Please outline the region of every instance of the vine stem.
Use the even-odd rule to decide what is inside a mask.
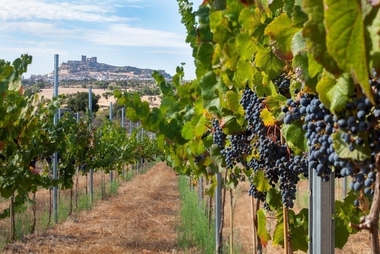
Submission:
[[[362,217],[359,224],[355,224],[351,223],[350,226],[353,228],[360,230],[369,230],[371,237],[371,248],[372,252],[371,253],[375,254],[380,253],[379,238],[378,228],[380,208],[380,152],[376,156],[376,169],[377,169],[375,186],[374,191],[374,196],[370,211],[368,215]]]
[[[13,194],[10,199],[10,220],[11,228],[10,241],[13,242],[14,242],[16,233],[15,218],[15,213],[14,208],[15,210],[14,197],[15,199],[14,194]]]
[[[234,189],[230,188],[230,254],[233,254],[233,249],[234,245],[233,244],[233,238],[234,234],[233,229],[233,219],[234,213],[233,208],[234,210],[233,203],[233,190]]]
[[[284,232],[284,254],[292,254],[291,241],[289,237],[289,218],[288,209],[284,204],[283,206],[283,214]]]
[[[251,197],[251,211],[252,217],[253,235],[253,253],[256,254],[262,254],[262,247],[260,238],[257,233],[258,224],[257,217],[257,212],[260,208],[260,200],[253,197]],[[256,201],[256,207],[255,204],[255,199]]]

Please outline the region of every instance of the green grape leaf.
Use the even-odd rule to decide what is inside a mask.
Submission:
[[[210,24],[211,30],[213,34],[213,41],[218,43],[222,45],[229,39],[230,35],[228,24],[228,20],[223,16],[223,11],[215,11],[210,14]]]
[[[346,75],[340,78],[336,82],[336,80],[326,75],[318,83],[316,89],[319,95],[319,97],[324,106],[325,106],[333,112],[336,113],[344,110],[346,105],[354,91],[355,87],[351,79]]]
[[[309,78],[308,68],[308,58],[306,53],[303,52],[296,55],[295,56],[292,61],[293,69],[296,70],[298,79],[304,82],[308,81],[310,77]]]
[[[331,73],[337,76],[342,72],[337,65],[334,59],[327,53],[326,42],[326,31],[324,25],[324,5],[323,0],[302,0],[302,8],[304,12],[308,14],[308,20],[305,24],[303,31],[303,35],[307,40],[308,49],[310,53],[309,57],[314,57],[317,62],[321,64]]]
[[[372,19],[371,22],[367,22],[371,25],[368,26],[368,30],[370,39],[365,41],[370,41],[372,45],[369,45],[370,51],[370,67],[375,69],[379,76],[380,70],[380,11],[377,9],[376,13],[374,10],[376,10],[375,8],[372,12],[375,12],[369,17]]]
[[[239,100],[240,100],[239,96],[236,92],[230,91],[229,90],[226,94],[226,100],[228,108],[229,109],[235,112],[239,111],[240,105]]]
[[[343,220],[338,217],[334,218],[336,232],[340,232],[337,234],[335,234],[335,247],[340,249],[344,248],[343,247],[347,242],[350,235],[349,231],[348,230],[349,226],[345,224]]]
[[[292,249],[295,251],[300,250],[306,252],[307,252],[308,248],[309,241],[308,234],[308,209],[302,209],[297,215],[291,210],[289,210],[289,216],[290,224],[289,229],[291,236]]]
[[[282,200],[280,191],[276,190],[275,188],[271,188],[267,193],[266,197],[266,201],[269,206],[272,210],[280,210],[282,207]]]
[[[263,22],[261,21],[266,18],[266,15],[257,8],[253,10],[248,8],[244,8],[241,12],[239,16],[239,22],[244,30],[248,31],[252,36],[252,38],[262,43],[262,44],[266,44],[267,39],[265,39],[265,34],[264,32],[267,25]]]
[[[304,52],[307,50],[307,46],[305,38],[302,35],[302,31],[298,31],[293,37],[293,38],[291,42],[291,49],[293,56],[295,56],[300,53]]]
[[[194,134],[193,127],[191,123],[192,122],[186,122],[183,127],[181,131],[181,134],[183,138],[189,140],[193,138]]]
[[[134,122],[135,122],[139,121],[139,117],[138,117],[136,112],[134,108],[127,108],[126,112],[127,118]]]
[[[218,82],[215,73],[210,71],[206,75],[202,77],[200,81],[200,85],[202,88],[202,95],[204,100],[211,100],[216,98],[215,89],[215,87]]]
[[[239,83],[242,85],[247,83],[247,82],[251,84],[252,82],[252,78],[254,74],[254,69],[250,61],[247,61],[241,58],[240,58],[237,64],[237,69],[236,74],[239,80],[238,84]]]
[[[370,158],[371,151],[368,145],[368,140],[365,140],[365,146],[360,146],[355,144],[355,141],[354,144],[354,150],[350,152],[349,145],[342,139],[342,135],[345,133],[339,129],[337,132],[332,134],[334,148],[336,152],[340,158],[349,159],[353,159],[359,161],[363,161]],[[362,138],[366,139],[368,137],[366,136]]]
[[[291,48],[292,44],[292,40],[294,36],[300,29],[296,27],[293,27],[291,18],[290,18],[284,13],[277,17],[269,24],[265,30],[265,33],[270,36],[273,43],[274,51],[277,57],[285,61],[290,60],[294,57],[293,56]]]
[[[361,1],[352,1],[348,5],[346,0],[325,0],[325,11],[324,15],[325,19],[326,37],[326,44],[328,52],[334,59],[340,68],[344,71],[351,74],[353,78],[361,87],[366,95],[373,103],[373,96],[371,91],[371,87],[368,81],[368,65],[366,49],[365,45],[364,26],[362,15]]]
[[[256,47],[254,42],[248,32],[244,32],[240,34],[239,35],[237,39],[237,46],[239,55],[242,59],[247,60],[251,60],[256,50]]]
[[[271,239],[271,237],[267,230],[266,223],[266,217],[264,211],[261,209],[259,209],[257,213],[258,227],[257,235],[258,235],[261,241],[261,243],[265,248],[267,244]]]
[[[308,57],[307,55],[308,61],[308,67],[307,72],[308,70],[308,75],[312,78],[316,77],[317,75],[317,74],[321,73],[323,69],[322,65],[321,65],[317,62],[313,56],[308,53]]]
[[[280,94],[276,94],[276,95],[267,96],[264,101],[264,103],[268,109],[274,116],[274,117],[278,118],[278,117],[281,113],[281,106],[285,105],[286,103],[287,98]]]
[[[305,132],[302,127],[302,123],[300,122],[294,122],[291,124],[284,124],[281,129],[283,135],[289,146],[294,152],[296,154],[300,154],[303,152],[307,151],[307,141],[305,137]]]
[[[225,161],[223,155],[221,155],[220,150],[220,149],[217,144],[213,144],[210,149],[210,155],[215,166],[218,166],[219,168],[225,166]]]
[[[206,118],[204,117],[200,117],[200,118],[196,126],[195,125],[194,134],[196,137],[200,137],[204,134],[207,129],[206,122]]]
[[[357,230],[349,226],[350,223],[359,223],[360,213],[362,212],[358,209],[355,209],[354,205],[354,201],[358,198],[356,192],[352,190],[347,195],[344,199],[343,201],[337,200],[335,202],[335,218],[340,218],[344,223],[349,231],[350,234],[358,232],[357,231]]]
[[[278,220],[276,224],[275,229],[273,233],[273,245],[282,246],[283,246],[284,242],[284,226],[283,219],[279,220]]]
[[[191,152],[195,155],[200,155],[204,153],[205,151],[205,147],[203,142],[201,141],[197,142],[199,141],[193,141],[195,142],[190,142],[190,148]],[[191,155],[190,157],[192,157]]]
[[[257,188],[260,192],[268,192],[271,188],[271,187],[266,177],[265,176],[264,171],[260,170],[257,170],[254,175],[252,181],[252,182]]]
[[[285,63],[274,55],[269,49],[265,48],[260,48],[262,49],[258,49],[258,53],[256,54],[255,63],[257,67],[261,69],[265,72],[267,73],[269,79],[274,79],[282,70],[285,65]]]
[[[211,66],[212,61],[214,52],[214,47],[211,43],[205,42],[201,44],[201,45],[198,52],[197,59],[206,67]]]
[[[231,115],[224,117],[224,124],[223,129],[226,134],[235,134],[243,131],[243,130],[240,124],[239,124],[237,119],[236,116]]]
[[[224,46],[223,51],[225,59],[226,58],[225,62],[225,66],[229,69],[231,70],[235,70],[236,68],[236,66],[239,60],[239,55],[237,51],[236,42],[236,38],[231,38]]]
[[[145,101],[141,103],[139,103],[140,105],[136,108],[136,112],[138,116],[140,119],[144,119],[150,112],[149,102]]]

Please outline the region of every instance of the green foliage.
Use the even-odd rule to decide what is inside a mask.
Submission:
[[[67,107],[73,111],[74,112],[87,112],[89,109],[89,93],[87,92],[76,92],[78,93],[69,95],[69,97],[67,101]],[[98,102],[100,98],[100,95],[96,95],[92,92],[92,112],[94,113],[98,111],[99,110],[99,106]]]
[[[196,79],[188,82],[183,82],[183,69],[179,67],[172,83],[167,82],[158,72],[153,75],[161,91],[162,103],[159,108],[151,109],[136,95],[129,93],[114,93],[119,103],[127,108],[128,117],[136,121],[140,120],[146,128],[157,133],[160,148],[166,159],[179,173],[196,176],[203,175],[208,176],[225,170],[225,161],[220,148],[212,144],[209,134],[215,131],[211,123],[212,119],[218,119],[223,132],[228,135],[238,134],[247,129],[247,125],[242,108],[239,103],[244,89],[248,86],[262,98],[265,107],[260,116],[267,127],[277,133],[273,136],[288,146],[290,154],[305,155],[310,148],[307,144],[302,119],[289,125],[284,124],[281,107],[285,105],[288,97],[297,100],[300,94],[307,93],[316,94],[324,105],[335,114],[341,113],[345,108],[346,103],[364,94],[372,100],[372,93],[369,83],[369,72],[373,70],[380,74],[379,18],[379,8],[371,6],[365,1],[355,1],[349,4],[344,1],[313,1],[309,0],[301,1],[205,1],[196,12],[188,1],[178,0],[182,20],[188,32],[187,41],[193,49]],[[267,200],[270,207],[277,211],[276,217],[282,221],[281,199],[278,195],[278,186],[270,186],[263,171],[258,169],[253,175],[253,181],[259,190],[267,192]],[[355,146],[353,152],[343,143],[340,132],[333,134],[334,147],[340,157],[362,161],[372,156],[367,146],[361,147]],[[294,235],[307,235],[306,226],[307,222],[306,209],[299,213],[289,212],[290,227]],[[237,175],[247,176],[253,173],[252,169],[244,167],[250,158],[257,156],[258,151],[253,149],[252,154],[244,155],[240,166],[227,170],[227,180]],[[289,94],[282,94],[273,80],[281,74],[286,75],[291,80]],[[265,214],[261,211],[258,215],[261,241],[265,244],[271,237],[265,229]],[[297,241],[292,237],[294,249],[306,251],[308,238],[303,237]],[[281,221],[275,232],[275,240],[280,244]],[[336,241],[340,247],[347,239],[344,231],[341,241]],[[337,221],[337,230],[346,224]],[[214,189],[214,182],[206,192],[211,193]],[[252,146],[258,140],[248,140]],[[364,133],[362,138],[367,142],[368,138]],[[347,199],[344,203],[352,201]]]

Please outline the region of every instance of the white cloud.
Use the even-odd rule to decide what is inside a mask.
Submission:
[[[116,6],[106,1],[101,2],[99,1],[93,1],[92,3],[78,2],[72,3],[57,1],[59,2],[47,2],[39,0],[20,0],[14,1],[0,0],[0,20],[30,20],[34,19],[51,20],[68,20],[90,22],[124,22],[130,20],[130,19],[113,15],[112,14],[115,10]],[[137,1],[126,1],[133,3]]]
[[[127,25],[123,24],[115,24],[110,26],[104,30],[91,30],[87,31],[84,37],[85,39],[102,45],[123,46],[155,47],[167,47],[184,48],[189,46],[184,42],[184,37],[174,33],[157,30],[140,28],[131,27]]]
[[[48,37],[53,39],[66,38],[73,38],[79,31],[79,29],[67,29],[59,28],[56,24],[52,23],[36,22],[8,22],[0,26],[0,31],[21,32],[30,36],[30,35],[42,37]]]
[[[60,49],[52,48],[48,48],[41,45],[42,46],[30,47],[5,47],[1,48],[1,52],[2,51],[10,53],[13,53],[17,55],[24,54],[28,54],[34,56],[32,57],[45,56],[51,56],[55,54],[57,54],[64,55],[68,53],[67,51]]]

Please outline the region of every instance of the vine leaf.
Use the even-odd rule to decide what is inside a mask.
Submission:
[[[355,88],[354,84],[348,75],[344,75],[337,80],[326,75],[318,83],[316,89],[319,95],[319,97],[324,106],[325,106],[331,111],[335,113],[345,109],[347,103]]]
[[[220,152],[220,148],[215,144],[213,144],[210,149],[210,154],[212,159],[214,163],[214,165],[218,166],[218,168],[225,166],[225,162],[224,158],[221,154]]]
[[[259,209],[257,213],[258,226],[258,230],[257,234],[259,237],[263,246],[266,247],[267,244],[270,239],[271,241],[271,237],[267,230],[266,223],[266,217],[264,212],[263,209]]]
[[[282,129],[282,134],[287,142],[288,146],[293,150],[295,154],[300,154],[303,152],[307,151],[307,140],[306,140],[304,131],[302,127],[302,123],[300,122],[292,122],[294,123],[288,125],[286,124],[283,125],[281,131]]]
[[[245,60],[249,60],[253,58],[252,57],[256,50],[256,47],[254,42],[248,32],[244,32],[239,35],[237,39],[237,44],[238,52],[241,58]]]
[[[278,220],[274,231],[273,234],[273,244],[276,245],[283,245],[284,243],[284,225],[282,216],[281,214],[281,219]]]
[[[291,236],[292,250],[295,251],[300,250],[306,252],[307,252],[308,248],[309,239],[308,236],[308,209],[304,208],[297,214],[295,214],[293,210],[289,210],[290,232]]]
[[[282,70],[285,65],[285,63],[280,59],[272,52],[267,48],[259,48],[257,53],[256,55],[255,62],[256,66],[260,68],[265,72],[267,73],[269,79],[272,79],[276,77]]]
[[[307,13],[308,17],[308,21],[306,22],[302,32],[304,37],[307,38],[308,49],[310,53],[310,57],[314,57],[316,61],[324,66],[328,71],[336,76],[342,73],[338,67],[334,59],[327,53],[326,42],[326,31],[324,25],[324,9],[323,0],[302,0],[302,7],[303,11]]]
[[[361,4],[360,0],[352,1],[348,5],[346,0],[325,0],[325,11],[324,15],[325,19],[326,35],[326,44],[328,52],[335,60],[340,68],[344,71],[351,74],[354,79],[361,87],[368,98],[373,102],[373,97],[368,79],[368,65],[366,48],[365,44],[364,25],[362,15]]]
[[[294,57],[293,56],[291,48],[292,44],[292,40],[294,36],[300,29],[292,26],[292,20],[284,13],[277,17],[269,24],[265,30],[265,33],[270,36],[272,42],[275,49],[274,52],[276,56],[285,61],[290,60]]]
[[[224,125],[223,129],[226,134],[232,134],[242,132],[243,130],[236,117],[231,115],[230,116],[226,116],[224,119]]]
[[[181,133],[182,137],[188,140],[192,139],[194,135],[193,132],[193,127],[191,123],[192,122],[187,122],[183,127]]]
[[[257,187],[258,191],[262,192],[266,192],[270,190],[271,188],[271,187],[266,177],[265,176],[264,171],[260,170],[257,170],[254,175],[253,178],[252,183]]]
[[[354,150],[350,152],[349,146],[342,138],[342,136],[344,132],[340,130],[339,129],[336,133],[332,134],[333,140],[334,149],[340,158],[349,159],[353,159],[359,161],[363,161],[370,158],[370,153],[371,153],[370,149],[367,145],[363,146],[359,146],[354,143]],[[367,139],[364,144],[368,144],[368,142]]]
[[[236,92],[230,91],[229,90],[226,94],[226,100],[228,108],[229,109],[235,112],[239,112],[238,111],[240,107],[239,99],[239,95]]]
[[[264,123],[264,125],[268,127],[268,126],[272,126],[276,124],[276,119],[272,114],[267,108],[265,108],[260,112],[260,116]]]
[[[276,190],[275,188],[271,188],[267,193],[266,197],[266,201],[268,205],[269,205],[272,210],[278,210],[282,209],[282,199],[280,191]]]
[[[354,191],[350,191],[346,197],[343,201],[335,200],[335,223],[336,231],[340,233],[335,235],[335,247],[339,248],[341,249],[347,242],[349,235],[356,232],[356,230],[348,225],[353,222],[358,222],[359,214],[359,209],[355,209],[354,205],[354,201],[357,199],[357,195]]]
[[[273,116],[277,118],[282,112],[281,110],[281,106],[285,105],[286,103],[287,98],[280,94],[274,94],[276,95],[267,96],[264,101],[264,103],[268,109],[273,115]]]
[[[371,44],[370,46],[372,47],[370,53],[370,63],[371,67],[375,69],[379,74],[380,72],[380,11],[377,11],[376,15],[373,17],[371,25],[368,28]],[[379,3],[380,1],[376,1]]]

